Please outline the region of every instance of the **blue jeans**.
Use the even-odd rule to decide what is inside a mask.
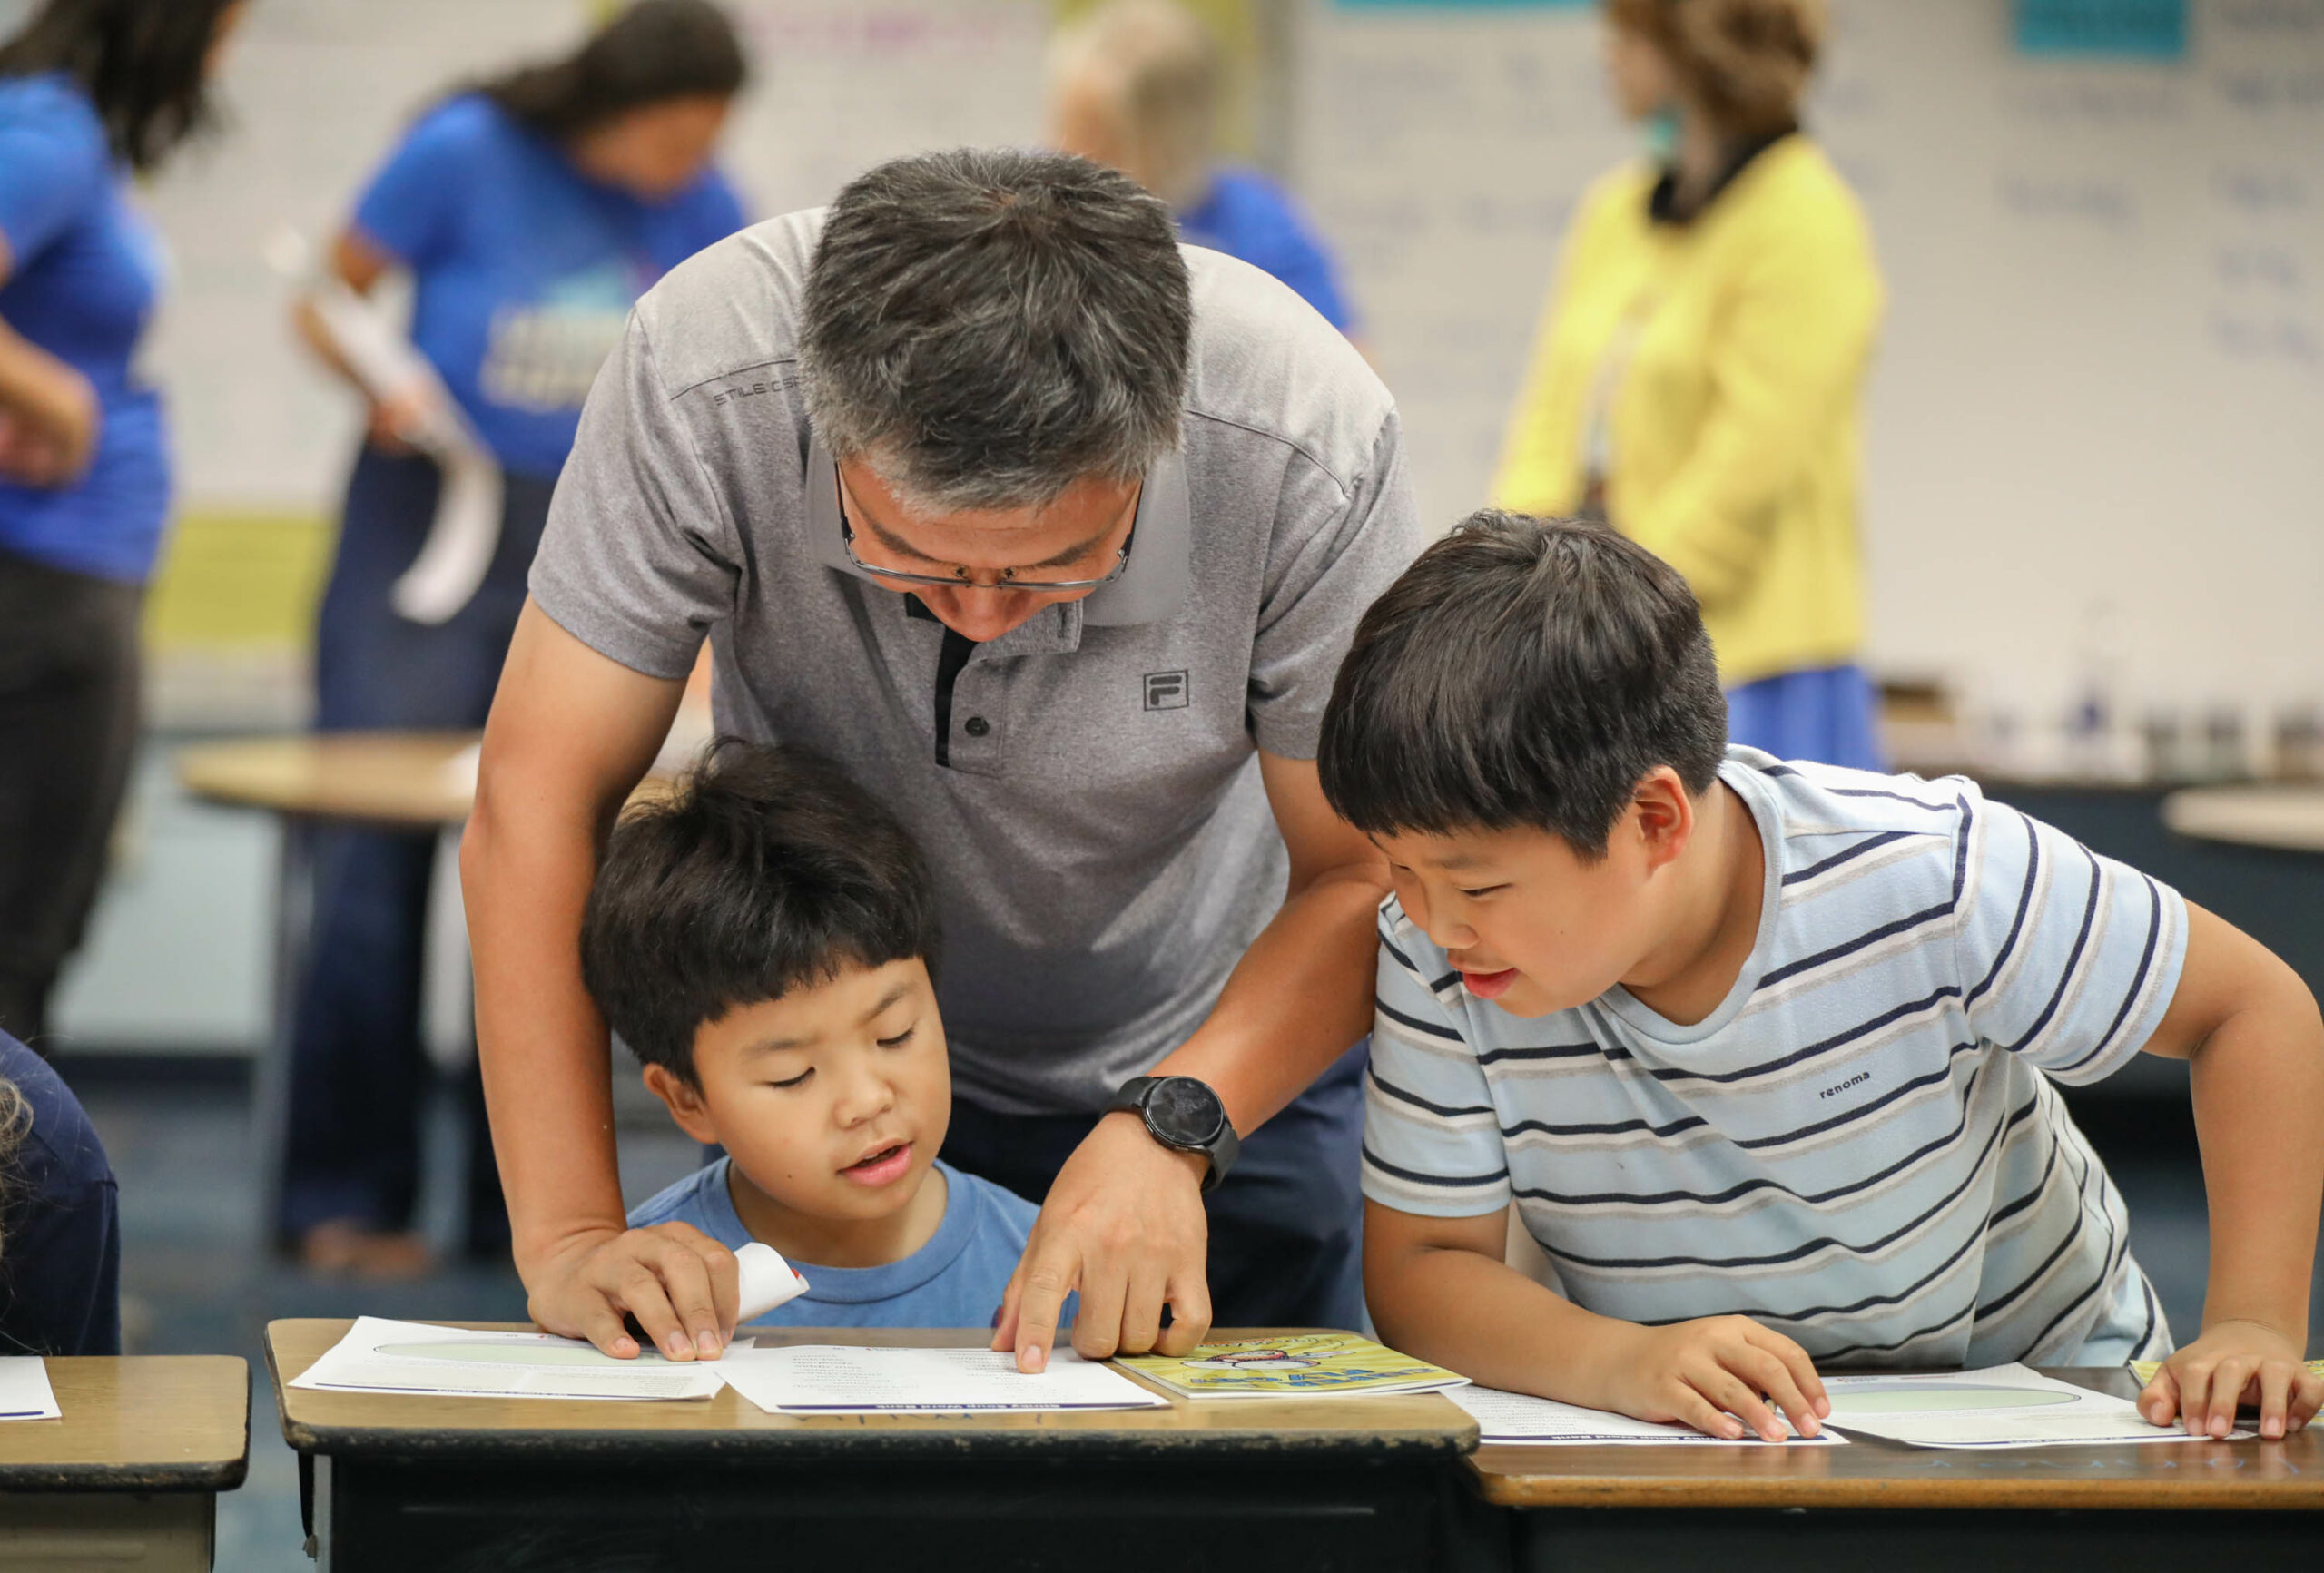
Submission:
[[[374,1229],[400,1229],[410,1224],[419,1188],[421,1116],[430,1079],[419,1020],[425,924],[437,847],[435,835],[328,828],[316,833],[310,945],[296,1002],[280,1232],[291,1240],[320,1223],[340,1219]],[[390,586],[415,558],[433,520],[439,473],[428,458],[384,455],[366,447],[350,477],[337,554],[319,618],[316,657],[317,730],[463,729],[483,724],[526,592],[525,579],[546,518],[553,480],[508,475],[501,540],[486,580],[470,604],[445,624],[430,627],[403,618],[389,606]],[[469,1136],[466,1247],[474,1254],[498,1253],[509,1236],[474,1067],[460,1086]]]
[[[1878,697],[1870,678],[1861,666],[1851,664],[1781,673],[1728,690],[1729,737],[1733,742],[1759,749],[1779,759],[1806,761],[1878,772],[1888,769],[1878,734]]]
[[[1348,1051],[1287,1107],[1248,1137],[1228,1178],[1206,1198],[1209,1223],[1208,1277],[1215,1322],[1221,1326],[1310,1326],[1364,1330],[1359,1170],[1363,1120],[1362,1077],[1369,1056],[1369,1037]],[[1039,1203],[1062,1165],[1097,1122],[1094,1116],[1016,1116],[993,1113],[956,1098],[942,1155],[946,1161]]]

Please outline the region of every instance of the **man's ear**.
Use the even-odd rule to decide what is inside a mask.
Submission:
[[[665,1106],[678,1127],[699,1144],[714,1145],[719,1140],[699,1088],[670,1068],[658,1064],[647,1064],[643,1070],[644,1085]]]
[[[1665,765],[1654,767],[1640,782],[1633,794],[1635,821],[1648,871],[1651,872],[1675,861],[1690,841],[1697,821],[1695,801],[1674,769]]]

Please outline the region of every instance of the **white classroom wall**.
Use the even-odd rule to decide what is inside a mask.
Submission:
[[[1975,703],[2039,720],[2062,709],[2093,664],[2111,665],[2128,705],[2275,704],[2324,694],[2324,0],[2194,0],[2191,60],[2172,65],[2031,62],[2012,49],[2008,0],[1835,0],[1837,42],[1810,118],[1868,207],[1892,297],[1870,397],[1866,496],[1873,659],[1882,669],[1949,677]],[[1298,174],[1324,229],[1342,242],[1374,358],[1403,404],[1423,509],[1446,522],[1482,501],[1567,213],[1589,180],[1637,148],[1600,89],[1595,16],[1566,8],[1345,9],[1309,0],[1301,59]]]

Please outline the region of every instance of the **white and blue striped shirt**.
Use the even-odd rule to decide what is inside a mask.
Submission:
[[[1619,987],[1580,1008],[1525,1019],[1474,997],[1393,899],[1385,903],[1364,1160],[1364,1194],[1408,1214],[1471,1217],[1514,1201],[1576,1303],[1642,1324],[1739,1312],[1794,1338],[1821,1363],[1943,1366],[2155,1357],[2171,1346],[2151,1288],[2130,1254],[2122,1199],[2050,1083],[2102,1079],[2140,1049],[2169,1008],[2185,951],[2186,908],[2174,891],[1983,795],[1969,781],[1889,777],[1797,763],[1735,747],[1719,774],[1751,810],[1766,856],[1766,893],[1755,947],[1728,998],[1699,1025],[1674,1025]]]

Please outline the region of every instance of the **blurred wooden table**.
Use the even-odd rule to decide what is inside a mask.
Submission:
[[[2242,1567],[2316,1567],[2324,1553],[2324,1426],[2280,1441],[2185,1441],[1994,1450],[1923,1450],[1866,1438],[1839,1447],[1482,1446],[1468,1462],[1485,1502],[1512,1510],[1512,1559],[1515,1568],[1713,1566],[1727,1571],[1877,1567],[1886,1573],[1942,1567],[1989,1573],[2072,1568],[2181,1569],[2227,1552]],[[2138,1387],[2124,1370],[2057,1370],[2046,1374],[2128,1398]]]
[[[2163,802],[2163,821],[2171,831],[2191,838],[2274,850],[2324,854],[2324,785],[2194,787],[2171,793]]]
[[[256,1067],[254,1112],[261,1147],[262,1226],[271,1239],[277,1228],[296,1002],[310,945],[316,831],[330,825],[441,835],[463,824],[472,806],[475,786],[474,754],[480,731],[310,733],[192,745],[181,750],[176,760],[180,782],[193,796],[218,805],[271,811],[281,824],[271,961],[270,1047]]]
[[[340,1573],[375,1568],[616,1566],[622,1568],[817,1568],[1139,1569],[1414,1569],[1435,1566],[1441,1510],[1477,1432],[1466,1414],[1436,1395],[1275,1401],[1174,1400],[1168,1409],[1109,1411],[800,1416],[765,1413],[728,1389],[705,1401],[615,1402],[324,1392],[284,1386],[349,1331],[345,1319],[273,1322],[267,1346],[285,1439],[311,1464],[313,1517],[323,1566]],[[753,1329],[762,1345],[818,1342],[982,1348],[980,1331]]]
[[[359,732],[309,734],[189,746],[176,757],[181,782],[190,792],[212,802],[266,810],[300,820],[350,823],[373,828],[437,830],[459,825],[470,811],[475,788],[472,752],[481,740],[480,731],[438,732]]]
[[[250,1370],[241,1358],[223,1356],[54,1357],[45,1362],[62,1420],[0,1421],[0,1567],[33,1573],[103,1568],[153,1573],[207,1573],[212,1565],[216,1494],[241,1485],[248,1464]]]

